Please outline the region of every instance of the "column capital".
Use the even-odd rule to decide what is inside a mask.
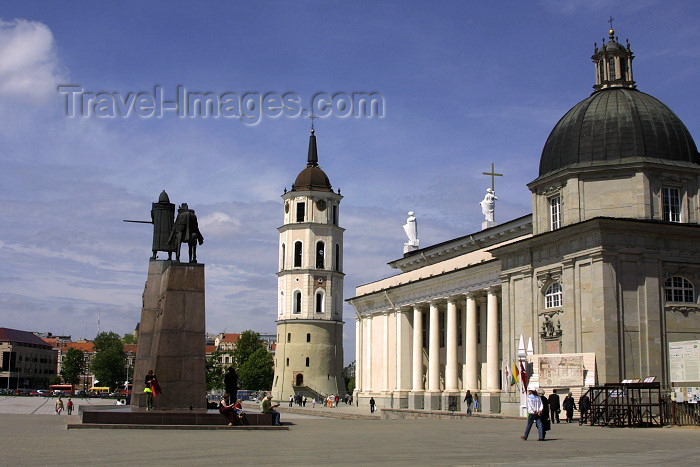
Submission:
[[[476,300],[479,296],[481,292],[482,291],[470,291],[464,294],[467,299],[469,299]]]
[[[490,286],[486,289],[488,293],[493,294],[495,294],[500,293],[501,289],[501,285],[499,283],[498,285],[494,285]]]

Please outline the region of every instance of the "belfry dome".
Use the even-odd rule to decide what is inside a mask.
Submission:
[[[700,159],[695,142],[682,121],[664,104],[654,97],[634,89],[624,87],[614,88],[610,87],[594,92],[591,96],[577,104],[563,116],[553,129],[546,142],[540,160],[539,177],[567,168],[584,167],[634,161],[667,161],[700,165]]]
[[[332,188],[329,180],[326,174],[318,165],[318,156],[315,132],[312,128],[309,142],[309,146],[307,162],[307,166],[298,175],[292,187],[292,191],[325,191],[332,192]]]

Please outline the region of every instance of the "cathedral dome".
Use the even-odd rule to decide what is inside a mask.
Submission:
[[[700,165],[700,159],[695,142],[682,121],[664,104],[655,98],[630,87],[607,87],[597,91],[567,112],[555,126],[545,144],[540,160],[539,177],[570,168],[581,168],[639,161],[658,161],[680,165]]]
[[[326,174],[317,166],[308,166],[300,172],[296,179],[292,188],[292,191],[332,191],[330,182]]]

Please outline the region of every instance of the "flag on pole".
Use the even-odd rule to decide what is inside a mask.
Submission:
[[[517,363],[514,360],[513,364],[511,385],[514,385],[519,383],[519,375]]]
[[[520,363],[520,372],[523,385],[523,391],[526,392],[527,390],[529,380],[529,376],[522,361]]]

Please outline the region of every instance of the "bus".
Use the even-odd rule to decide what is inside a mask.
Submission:
[[[100,387],[94,386],[89,388],[89,393],[92,394],[103,397],[109,395],[110,393],[110,388],[108,387]]]
[[[71,384],[54,384],[49,386],[49,388],[54,395],[65,395],[70,396],[74,395],[74,386]]]

